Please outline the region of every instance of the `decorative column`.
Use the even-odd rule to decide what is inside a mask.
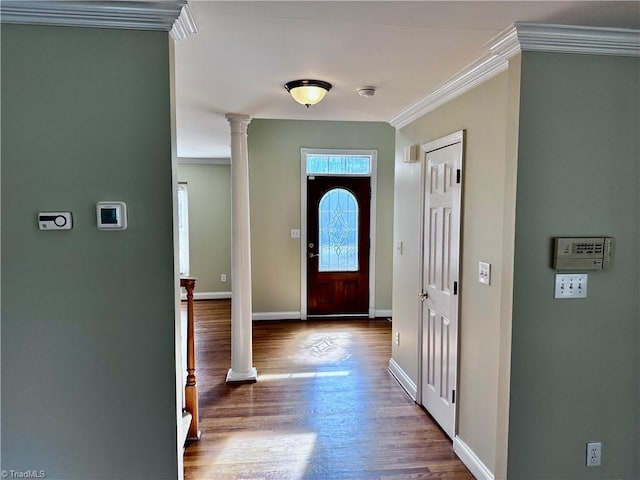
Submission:
[[[226,382],[257,382],[257,370],[252,365],[252,301],[251,278],[250,217],[249,194],[249,172],[247,138],[247,126],[251,119],[248,115],[227,113],[226,117],[231,126],[231,182],[232,204],[231,220],[232,248],[232,276],[231,280],[232,292],[231,323],[231,367],[228,372]]]

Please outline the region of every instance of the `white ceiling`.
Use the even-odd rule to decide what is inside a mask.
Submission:
[[[477,1],[458,2],[408,1],[283,1],[204,1],[191,0],[189,4],[199,32],[175,44],[178,156],[216,158],[229,157],[229,126],[224,116],[228,112],[247,114],[254,118],[328,120],[385,121],[430,93],[470,63],[487,53],[485,44],[516,21],[640,29],[640,2],[560,1],[547,2]],[[321,103],[308,109],[294,102],[283,88],[285,82],[302,78],[315,78],[333,83],[333,88]],[[356,88],[372,84],[378,88],[373,98],[359,97]]]

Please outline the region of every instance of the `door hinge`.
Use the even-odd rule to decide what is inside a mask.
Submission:
[[[453,294],[456,295],[458,294],[458,282],[456,281],[454,281],[453,286]]]
[[[455,403],[455,397],[456,391],[454,390],[452,390],[452,398],[451,403]]]
[[[461,181],[461,169],[457,169],[456,172],[456,182],[458,185]]]

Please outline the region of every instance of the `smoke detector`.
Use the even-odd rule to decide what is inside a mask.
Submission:
[[[362,87],[357,89],[359,95],[363,97],[371,97],[375,94],[376,88],[377,87],[371,86],[364,86]]]

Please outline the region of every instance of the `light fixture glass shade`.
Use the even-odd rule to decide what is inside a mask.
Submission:
[[[297,80],[285,84],[285,88],[297,102],[308,107],[316,104],[320,102],[332,87],[331,83],[317,80]]]

